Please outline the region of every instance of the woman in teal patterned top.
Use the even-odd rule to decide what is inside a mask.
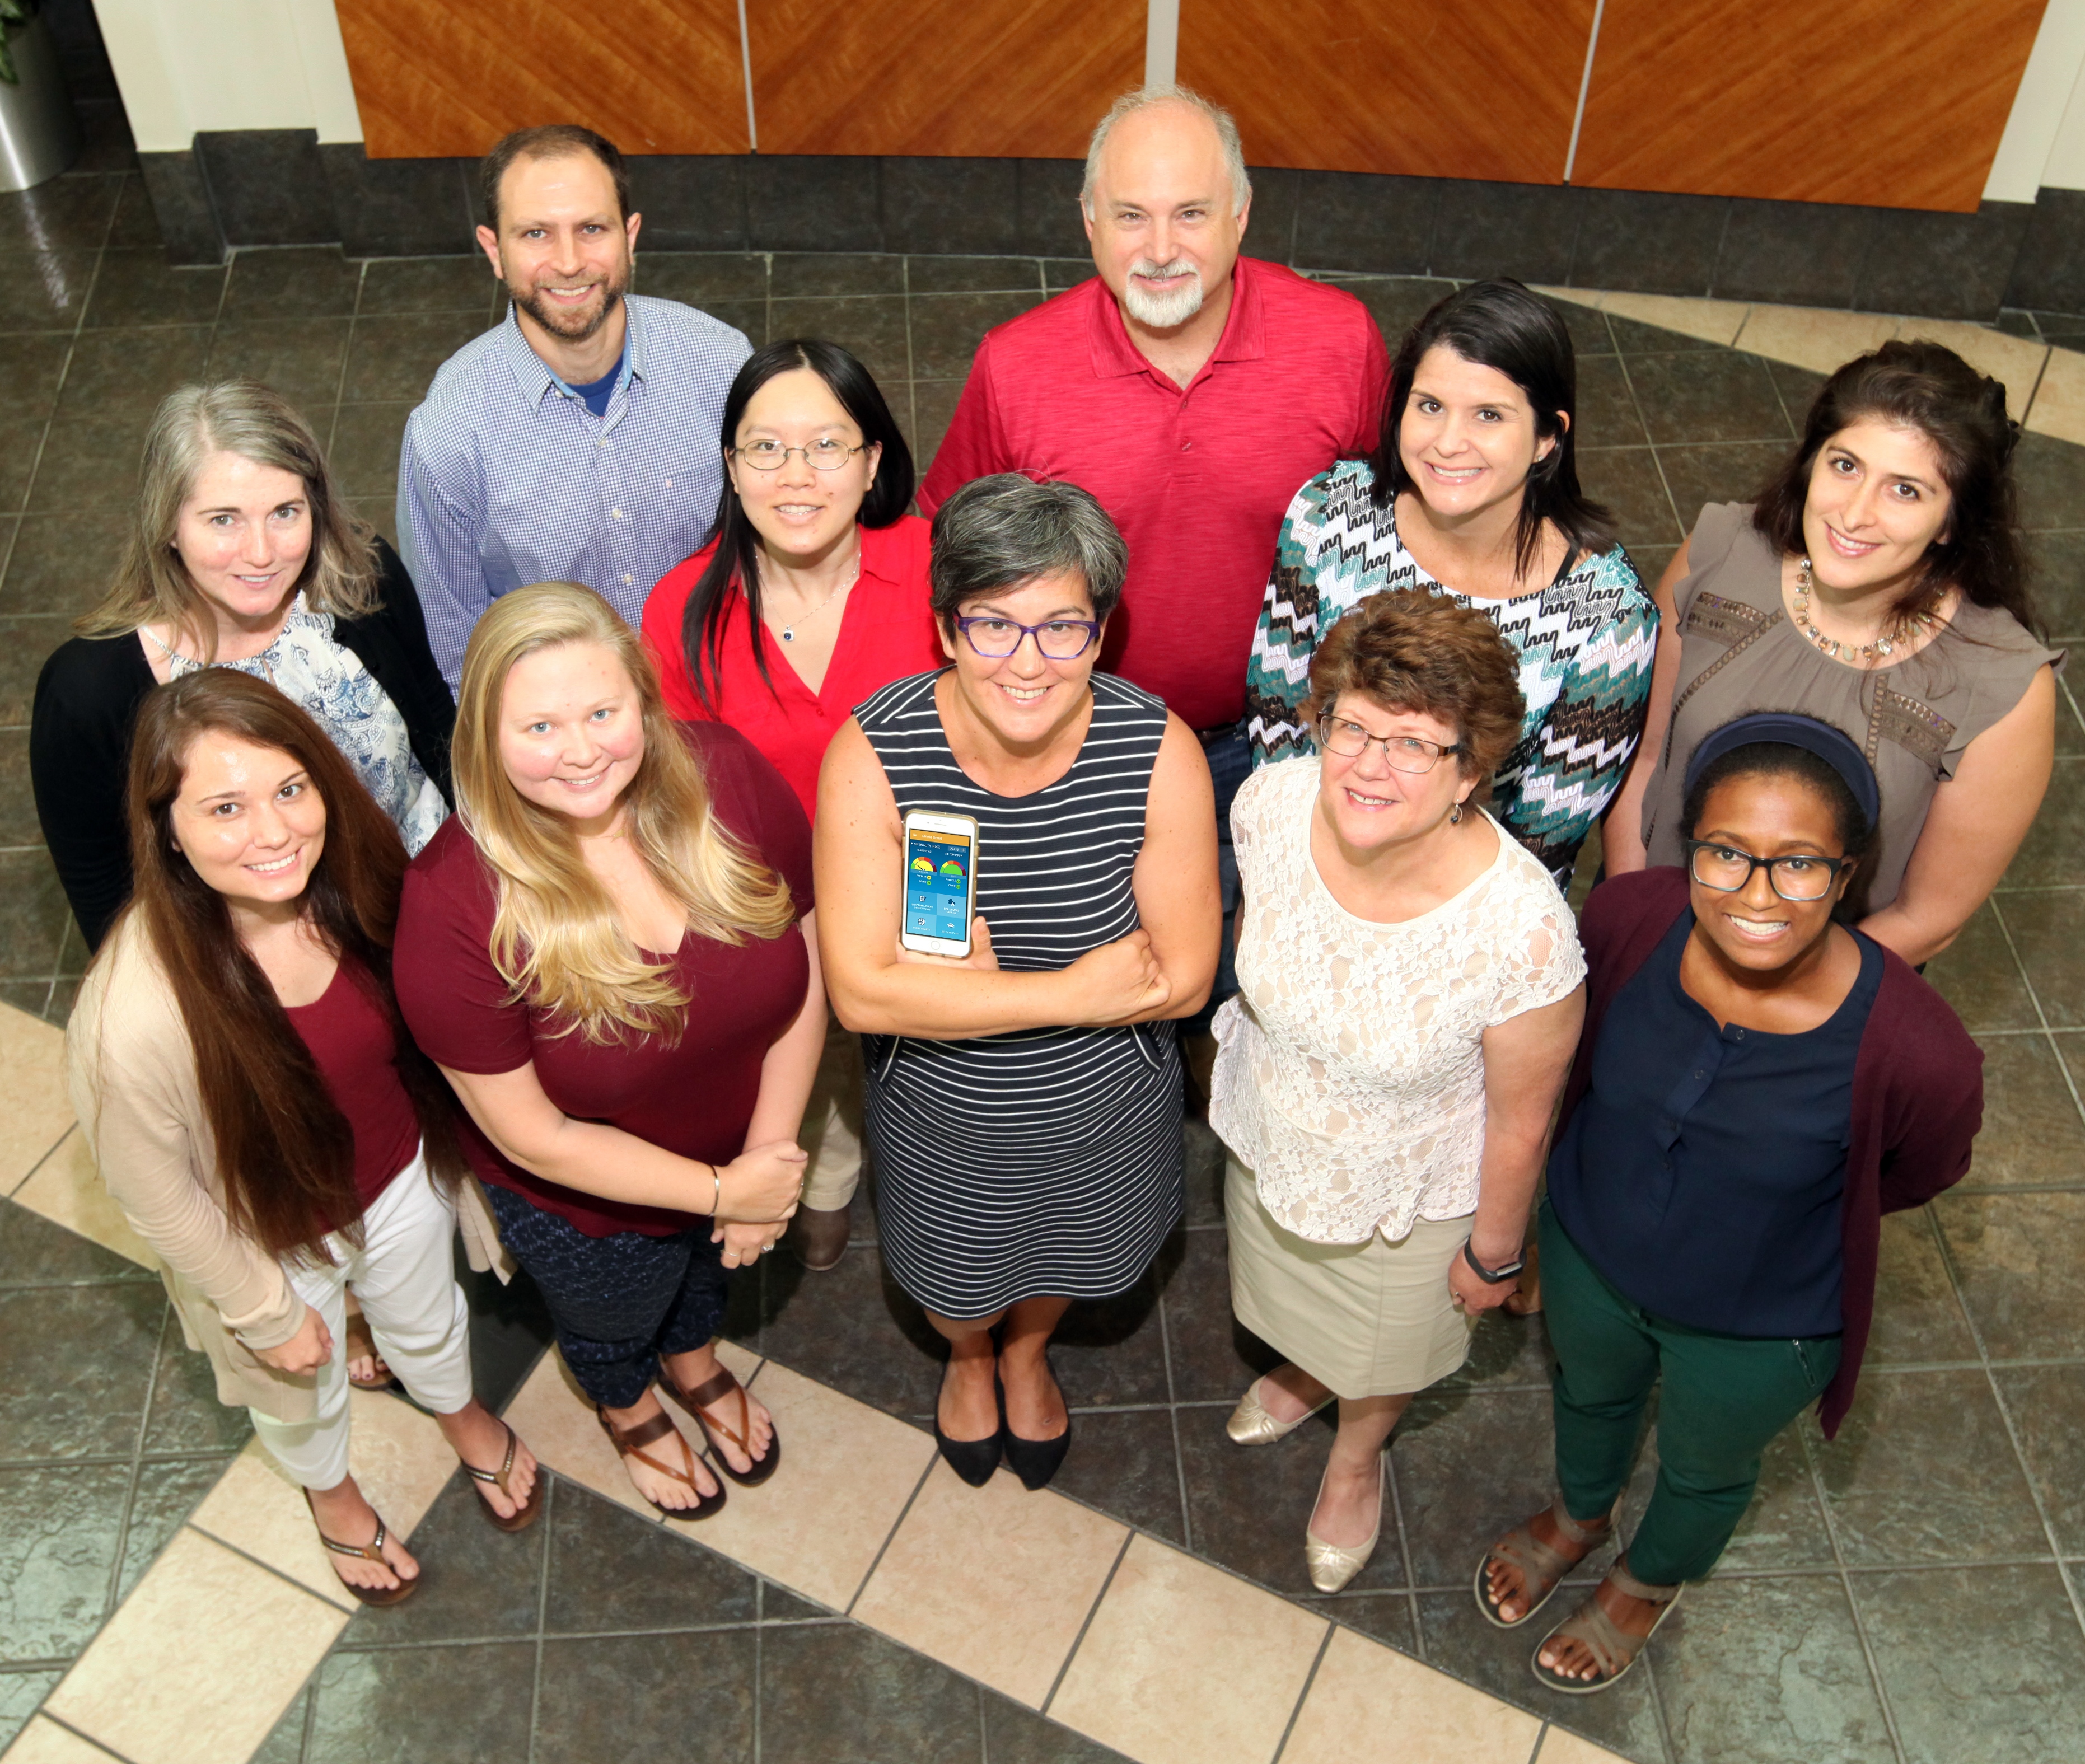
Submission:
[[[1404,338],[1395,364],[1380,446],[1370,459],[1342,460],[1301,488],[1285,516],[1247,671],[1247,727],[1255,766],[1313,750],[1301,713],[1319,638],[1369,594],[1419,586],[1442,592],[1492,617],[1518,656],[1525,709],[1521,738],[1495,777],[1493,812],[1565,887],[1586,836],[1621,786],[1645,725],[1658,617],[1603,510],[1582,494],[1574,462],[1575,361],[1569,333],[1554,309],[1516,281],[1497,279],[1469,285],[1434,305]]]

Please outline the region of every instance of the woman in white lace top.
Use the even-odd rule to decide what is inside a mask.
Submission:
[[[1514,653],[1484,614],[1420,590],[1373,595],[1327,637],[1312,661],[1310,706],[1319,754],[1254,774],[1231,811],[1244,895],[1237,922],[1239,994],[1220,1011],[1210,1121],[1230,1150],[1226,1198],[1234,1311],[1287,1361],[1246,1391],[1229,1429],[1241,1444],[1271,1444],[1336,1397],[1340,1424],[1305,1540],[1313,1584],[1337,1591],[1366,1564],[1380,1527],[1382,1446],[1412,1395],[1461,1367],[1476,1315],[1511,1293],[1548,1125],[1582,1022],[1584,966],[1569,910],[1546,871],[1482,808],[1493,770],[1518,737],[1522,707]]]

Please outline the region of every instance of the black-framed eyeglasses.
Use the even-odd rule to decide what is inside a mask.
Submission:
[[[1393,769],[1408,774],[1430,773],[1442,758],[1462,753],[1462,744],[1445,745],[1418,737],[1405,736],[1377,736],[1361,725],[1328,712],[1320,715],[1317,727],[1319,744],[1327,752],[1345,757],[1359,758],[1372,743],[1382,746],[1386,763]]]
[[[812,469],[823,472],[836,471],[844,466],[853,456],[864,450],[867,443],[851,447],[835,439],[821,439],[800,447],[789,447],[774,442],[762,440],[730,450],[734,456],[754,470],[766,473],[781,469],[792,453],[800,453]]]
[[[1030,626],[996,616],[957,617],[953,621],[979,657],[987,659],[1005,659],[1015,654],[1026,638],[1034,637],[1039,655],[1050,660],[1071,660],[1081,656],[1097,639],[1102,629],[1098,621],[1059,619]]]
[[[1691,877],[1702,885],[1718,892],[1739,893],[1747,888],[1754,873],[1760,867],[1767,868],[1771,888],[1778,897],[1793,902],[1815,901],[1828,895],[1839,873],[1854,867],[1858,860],[1801,854],[1762,859],[1726,844],[1689,839],[1684,842]]]

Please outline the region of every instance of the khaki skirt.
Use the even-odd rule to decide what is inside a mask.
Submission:
[[[1416,1220],[1408,1236],[1392,1243],[1377,1232],[1362,1244],[1327,1245],[1299,1236],[1276,1223],[1259,1200],[1253,1172],[1227,1154],[1225,1204],[1234,1311],[1248,1329],[1344,1399],[1417,1393],[1461,1368],[1466,1359],[1474,1322],[1450,1304],[1448,1269],[1470,1235],[1471,1219]]]

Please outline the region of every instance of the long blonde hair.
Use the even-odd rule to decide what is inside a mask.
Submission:
[[[458,812],[495,878],[497,899],[490,954],[516,998],[551,1012],[592,1043],[609,1043],[620,1028],[677,1039],[690,1001],[674,980],[672,961],[651,962],[619,923],[608,893],[586,864],[572,821],[524,798],[509,779],[499,753],[503,692],[513,668],[530,654],[563,645],[600,645],[616,655],[637,692],[645,753],[622,797],[629,842],[658,884],[685,909],[695,935],[730,944],[782,935],[796,918],[787,884],[717,821],[702,769],[665,708],[655,671],[638,638],[600,596],[578,583],[552,581],[514,591],[496,600],[473,630],[464,658],[452,756]]]
[[[180,512],[210,456],[220,451],[295,476],[303,485],[312,524],[312,548],[297,585],[312,610],[342,617],[357,617],[375,609],[379,597],[373,528],[351,515],[337,490],[316,435],[303,416],[275,391],[248,378],[180,387],[162,401],[148,431],[140,464],[138,489],[121,558],[102,601],[74,623],[76,630],[90,638],[126,635],[147,625],[164,624],[195,644],[203,661],[214,659],[218,623],[175,546]]]

